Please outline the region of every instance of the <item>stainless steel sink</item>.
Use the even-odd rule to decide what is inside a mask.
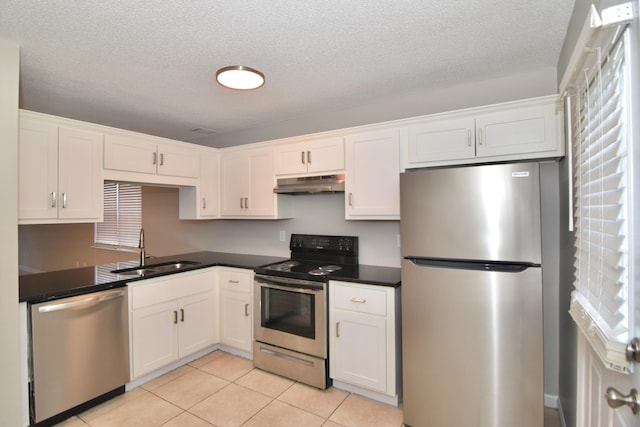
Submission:
[[[113,273],[130,276],[144,276],[152,274],[164,273],[168,272],[177,271],[200,264],[198,262],[190,261],[172,261],[163,263],[147,265],[142,267],[132,267],[110,271]]]

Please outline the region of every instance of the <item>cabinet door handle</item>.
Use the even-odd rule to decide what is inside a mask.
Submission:
[[[350,192],[348,198],[348,202],[349,206],[353,206],[353,193]]]
[[[152,158],[152,164],[155,165],[157,164],[157,152],[154,152]]]
[[[305,164],[305,153],[303,150],[301,153],[301,163],[304,164]]]
[[[62,193],[62,208],[67,208],[67,195],[66,193]]]
[[[185,321],[185,316],[184,314],[185,312],[183,308],[181,308],[180,311],[181,318],[180,321],[183,322]]]
[[[177,310],[175,310],[173,311],[174,317],[174,319],[173,323],[176,324],[178,323],[178,314]]]
[[[482,128],[479,128],[478,131],[478,143],[479,145],[483,145],[483,137]]]
[[[357,303],[366,303],[366,299],[359,298],[355,297],[352,297],[351,300],[352,302]]]
[[[311,158],[311,152],[309,151],[307,151],[307,163],[310,164],[312,163]]]
[[[244,200],[245,209],[248,209],[249,208],[248,201],[248,197],[245,197]]]
[[[56,207],[57,203],[56,196],[56,192],[54,191],[55,192],[51,192],[51,207],[54,208]]]
[[[202,199],[202,209],[206,209],[206,199],[204,196]]]
[[[468,129],[467,142],[468,147],[471,147],[472,145],[472,131]]]
[[[241,197],[240,200],[240,209],[244,209],[244,202],[243,204],[244,198]]]
[[[162,152],[160,155],[160,166],[164,165],[164,155]]]
[[[245,304],[244,308],[245,310],[245,317],[249,317],[249,311],[248,313],[249,304]]]
[[[335,330],[336,338],[339,338],[340,337],[339,328],[340,322],[336,322],[336,326]]]

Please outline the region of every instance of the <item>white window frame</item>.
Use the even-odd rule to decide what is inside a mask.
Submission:
[[[637,146],[638,88],[634,86],[638,80],[637,54],[638,42],[624,23],[601,28],[602,23],[594,19],[593,10],[591,20],[585,27],[578,42],[578,54],[570,62],[567,75],[561,84],[561,89],[567,93],[568,132],[571,172],[575,194],[573,199],[576,230],[575,290],[572,295],[570,314],[580,330],[606,367],[617,372],[630,373],[633,367],[626,357],[627,344],[633,336],[636,323],[633,312],[636,269],[638,262],[637,216],[640,190],[638,183],[640,176],[638,171],[640,150]],[[585,188],[585,181],[599,179],[585,170],[589,169],[588,158],[595,159],[612,144],[606,133],[606,120],[614,116],[591,111],[576,113],[585,103],[586,87],[591,84],[591,90],[604,91],[603,102],[592,103],[590,109],[602,107],[605,111],[609,100],[605,82],[600,86],[602,74],[596,70],[606,69],[614,62],[607,62],[606,56],[619,38],[624,37],[625,49],[623,80],[624,84],[624,94],[620,101],[625,106],[621,118],[624,128],[624,147],[615,153],[624,155],[619,171],[625,176],[621,183],[623,187],[622,207],[618,220],[623,221],[622,236],[599,234],[597,220],[592,228],[583,217],[587,204],[591,203],[585,191],[581,195],[580,188]],[[617,274],[611,274],[603,261],[608,259],[596,251],[614,248],[621,261],[613,266],[622,272],[616,280]],[[595,151],[585,150],[585,142],[590,142]],[[605,167],[599,165],[592,170],[602,171]],[[593,123],[584,124],[589,115]],[[616,237],[614,245],[608,237]],[[597,98],[602,92],[592,93]],[[591,240],[591,245],[585,244]]]
[[[94,234],[94,248],[122,251],[138,251],[138,245],[139,233],[142,226],[142,189],[140,185],[135,184],[112,182],[104,182],[104,222],[95,223]]]

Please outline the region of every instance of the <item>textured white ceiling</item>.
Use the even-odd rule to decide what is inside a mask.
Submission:
[[[36,0],[0,0],[0,37],[16,41],[21,47],[21,107],[27,109],[173,138],[208,144],[207,135],[192,129],[212,130],[217,136],[364,103],[395,94],[453,85],[466,81],[490,78],[556,65],[575,0],[351,0],[235,0],[94,0],[72,1]],[[267,82],[260,90],[242,92],[225,89],[215,83],[215,70],[228,65],[246,65],[263,71]]]

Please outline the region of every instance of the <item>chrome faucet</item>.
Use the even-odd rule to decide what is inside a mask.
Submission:
[[[140,258],[140,267],[144,267],[145,263],[146,253],[145,255],[144,235],[144,231],[141,227],[140,231],[139,240]]]

